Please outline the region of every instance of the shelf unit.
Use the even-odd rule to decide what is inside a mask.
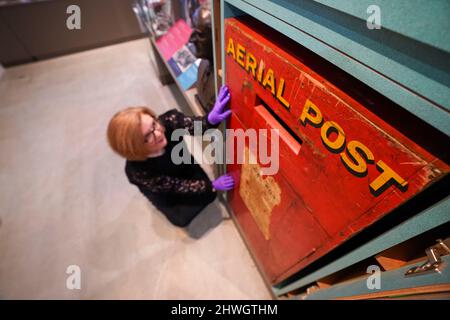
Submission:
[[[381,9],[382,25],[381,30],[371,30],[367,28],[365,19],[369,16],[365,11],[374,1],[355,1],[336,2],[325,0],[316,1],[306,0],[223,0],[222,5],[222,19],[244,15],[250,15],[297,42],[368,85],[418,117],[450,136],[450,47],[450,35],[446,30],[450,30],[450,23],[447,18],[450,8],[450,2],[443,0],[438,0],[424,8],[422,3],[403,0],[393,1],[381,0],[376,1]],[[427,29],[421,24],[417,21],[426,21]],[[224,57],[221,62],[224,68]]]
[[[170,75],[171,78],[184,97],[194,115],[199,116],[203,116],[206,114],[205,112],[195,97],[197,90],[194,86],[187,90],[183,89],[177,80],[175,75],[170,67],[167,62],[162,58],[162,54],[159,49],[155,42],[154,38],[150,37],[150,40],[152,47],[156,51],[160,61],[163,63],[165,68]]]
[[[160,80],[163,85],[174,83],[194,116],[205,116],[206,112],[200,104],[196,97],[198,91],[195,85],[190,88],[185,90],[177,80],[177,78],[172,69],[164,57],[156,42],[156,37],[148,23],[144,23],[144,26],[147,32],[150,44],[151,51],[150,54],[150,59],[157,71]],[[188,148],[196,159],[202,159],[197,157],[202,157],[202,154],[197,154],[192,152],[192,147],[196,150],[201,150],[207,146],[202,140],[197,137],[185,136],[184,139],[188,147]],[[218,176],[220,173],[220,167],[213,165],[205,165],[203,168],[211,179]]]
[[[196,116],[204,116],[206,113],[195,97],[197,93],[197,89],[194,84],[194,86],[186,90],[183,89],[177,79],[174,73],[166,60],[164,59],[162,54],[156,43],[155,38],[150,30],[148,25],[146,25],[149,33],[149,38],[152,50],[153,50],[154,56],[155,67],[159,70],[160,74],[160,79],[163,84],[166,84],[170,82],[174,82],[186,101],[192,112]]]
[[[340,2],[325,0],[223,0],[214,2],[213,10],[220,8],[220,22],[216,11],[213,15],[215,25],[220,24],[220,41],[215,44],[222,49],[215,51],[216,72],[225,69],[223,19],[248,15],[262,22],[317,54],[371,87],[409,112],[450,137],[450,32],[450,22],[447,18],[450,11],[450,4],[444,0],[438,0],[425,6],[417,1],[398,0],[394,2],[386,0],[370,1],[353,0]],[[446,189],[441,197],[406,220],[363,242],[358,246],[324,264],[298,276],[295,280],[269,287],[276,298],[300,298],[300,292],[324,278],[338,273],[367,259],[373,259],[382,252],[443,226],[448,226],[450,219],[450,198]],[[337,283],[306,296],[312,299],[332,299],[349,296],[349,290],[355,287],[354,282]],[[370,30],[366,24],[369,6],[376,4],[381,10],[381,29]],[[427,277],[433,281],[426,283],[450,283],[450,269],[446,268],[442,276]],[[418,276],[407,280],[409,288],[422,285],[424,277]],[[386,279],[402,276],[403,268],[383,273]],[[391,291],[402,288],[399,281],[389,281]],[[216,88],[227,79],[217,77]],[[361,295],[368,293],[361,289],[353,289]],[[444,185],[445,190],[448,186],[448,178]]]

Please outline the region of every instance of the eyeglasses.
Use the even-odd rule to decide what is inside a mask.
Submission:
[[[156,138],[155,133],[156,130],[161,130],[161,126],[158,121],[155,120],[153,123],[152,127],[144,136],[144,142],[147,143],[152,143],[156,142]]]

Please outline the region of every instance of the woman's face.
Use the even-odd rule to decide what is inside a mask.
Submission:
[[[163,148],[167,145],[167,140],[164,133],[164,127],[152,117],[144,113],[141,117],[141,131],[144,137],[146,145],[148,149],[150,154],[161,152]]]

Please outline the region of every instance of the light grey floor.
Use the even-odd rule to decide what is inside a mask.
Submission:
[[[124,161],[110,151],[105,140],[105,130],[110,117],[119,109],[132,105],[150,105],[157,113],[178,105],[173,93],[176,89],[162,86],[155,76],[148,57],[148,44],[146,40],[137,40],[121,44],[32,64],[6,69],[0,82],[0,298],[123,299],[139,298],[152,299],[270,299],[270,295],[231,220],[219,222],[223,209],[214,204],[198,220],[191,236],[169,224],[126,179],[123,169]],[[81,269],[81,290],[70,290],[66,288],[67,267],[75,264]]]

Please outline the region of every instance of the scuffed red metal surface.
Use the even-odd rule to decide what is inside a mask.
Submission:
[[[281,190],[281,202],[272,209],[270,217],[269,236],[265,236],[240,194],[243,190],[241,184],[230,194],[229,201],[246,240],[267,280],[273,284],[280,282],[325,254],[388,213],[449,172],[449,166],[410,138],[405,130],[392,125],[370,108],[389,108],[389,105],[377,105],[366,92],[356,90],[361,85],[347,83],[343,89],[339,85],[338,73],[327,74],[327,68],[322,68],[320,60],[304,50],[294,50],[270,39],[274,35],[253,22],[240,21],[236,19],[226,19],[225,27],[226,80],[232,94],[231,107],[233,114],[228,128],[270,128],[270,123],[255,110],[263,102],[301,138],[300,152],[296,154],[286,141],[280,138],[280,171],[272,177]],[[365,162],[367,170],[353,171],[344,164],[344,158],[354,164]],[[227,168],[238,180],[241,176],[241,164],[230,164]],[[379,178],[388,167],[395,174],[397,182],[392,178],[386,183]],[[317,115],[311,108],[319,109],[323,120],[317,125],[312,123]],[[324,125],[338,128],[336,133],[331,129],[330,135],[323,137]],[[339,135],[346,138],[341,147],[332,144]],[[266,80],[270,68],[273,72],[273,82],[269,75]],[[309,122],[305,116],[305,110],[309,110]],[[382,187],[375,190],[375,181]],[[365,159],[354,160],[358,154]],[[351,146],[360,148],[348,152]],[[263,63],[264,71],[259,69]]]

